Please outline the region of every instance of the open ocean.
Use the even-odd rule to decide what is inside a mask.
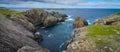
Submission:
[[[56,25],[50,28],[39,27],[37,30],[39,32],[43,34],[44,40],[43,41],[39,43],[43,48],[47,48],[52,52],[62,52],[62,51],[65,47],[66,46],[65,42],[70,39],[71,39],[71,35],[74,28],[73,25],[72,25],[76,17],[79,16],[86,19],[88,21],[89,25],[92,25],[94,21],[100,18],[104,18],[104,17],[108,16],[117,12],[120,12],[120,9],[67,9],[63,10],[46,10],[50,12],[53,11],[55,11],[60,13],[67,14],[68,15],[68,19],[64,22],[59,23]],[[17,10],[22,11],[27,10],[29,9],[14,9],[12,10]]]

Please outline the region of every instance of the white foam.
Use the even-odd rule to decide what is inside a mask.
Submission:
[[[50,34],[46,37],[52,37],[53,35],[54,34]]]
[[[40,28],[44,28],[46,27],[42,27]]]
[[[59,48],[63,48],[61,47],[65,44],[63,43],[59,46]]]
[[[73,21],[75,19],[71,18],[67,18],[66,22],[67,21]]]
[[[90,20],[87,20],[89,26],[90,24],[91,26]]]
[[[95,19],[95,21],[98,21],[100,19]]]
[[[35,34],[40,34],[40,32],[35,32]]]

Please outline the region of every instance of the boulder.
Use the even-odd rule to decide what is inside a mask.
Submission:
[[[48,16],[45,20],[43,24],[45,28],[46,27],[50,27],[55,25],[55,23],[56,25],[58,21],[56,17],[52,16]]]
[[[83,18],[77,17],[74,22],[73,25],[74,27],[78,28],[83,27],[88,25],[88,22],[84,19]]]
[[[39,32],[35,32],[34,37],[35,41],[40,42],[42,39],[43,41],[43,37]]]

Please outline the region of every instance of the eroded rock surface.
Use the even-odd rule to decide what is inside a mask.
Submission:
[[[83,18],[77,17],[74,22],[73,25],[74,27],[78,28],[83,27],[88,25],[88,22]]]

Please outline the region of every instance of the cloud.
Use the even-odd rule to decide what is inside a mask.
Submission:
[[[44,2],[48,2],[61,4],[74,4],[80,2],[80,3],[85,1],[83,0],[44,0]]]
[[[67,8],[65,7],[70,8],[73,6],[67,5],[63,5],[51,3],[38,2],[26,1],[28,2],[19,2],[19,4],[0,4],[1,7],[14,8]]]
[[[10,8],[11,7],[16,8],[14,7],[19,8],[120,8],[120,0],[1,0],[0,3],[0,7],[6,7]]]
[[[115,8],[113,7],[118,8],[120,8],[119,5],[120,7],[120,3],[118,2],[90,2],[86,3],[77,3],[77,6],[82,6],[80,7],[85,6],[86,6],[90,8],[90,7],[95,8],[95,7],[98,8]]]

